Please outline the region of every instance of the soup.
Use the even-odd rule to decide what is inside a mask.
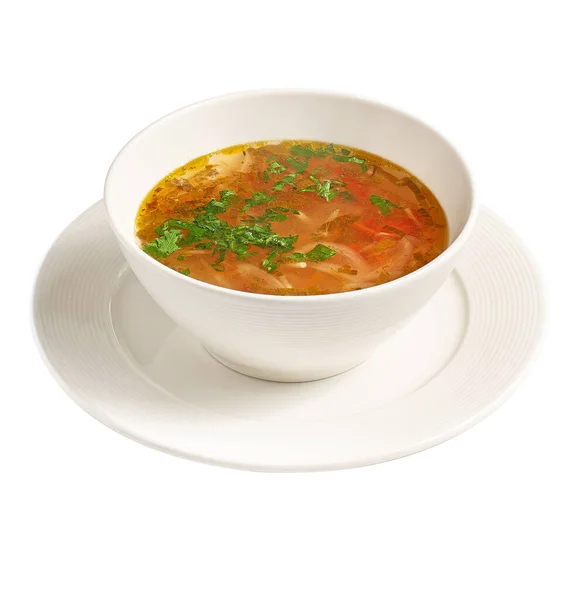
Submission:
[[[195,159],[169,174],[152,189],[140,206],[136,220],[137,239],[143,250],[168,267],[186,276],[219,286],[247,292],[282,295],[317,295],[358,290],[395,280],[427,264],[448,246],[448,227],[443,209],[431,191],[417,178],[400,166],[383,158],[354,148],[321,142],[288,140],[280,142],[257,142],[228,148]]]

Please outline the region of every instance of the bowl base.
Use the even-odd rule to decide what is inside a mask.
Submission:
[[[257,379],[274,382],[285,383],[299,383],[315,381],[329,378],[346,372],[360,365],[364,362],[372,355],[374,351],[365,356],[362,360],[358,360],[351,364],[330,370],[318,370],[306,374],[298,372],[295,374],[273,370],[253,368],[242,364],[232,362],[218,355],[206,347],[202,345],[205,351],[214,359],[224,366],[238,373]]]

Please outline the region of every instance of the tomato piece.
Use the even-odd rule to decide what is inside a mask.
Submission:
[[[342,180],[346,185],[349,192],[353,195],[355,199],[361,202],[368,199],[368,192],[365,188],[365,186],[354,177],[347,175],[342,176]]]
[[[393,215],[385,217],[385,224],[395,228],[409,235],[415,235],[417,232],[417,223],[408,217],[397,215]]]

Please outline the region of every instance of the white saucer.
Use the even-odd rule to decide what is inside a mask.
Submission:
[[[515,385],[538,343],[543,323],[543,295],[536,271],[525,249],[511,231],[489,211],[484,209],[458,270],[420,313],[383,345],[368,361],[345,374],[317,382],[284,384],[253,379],[227,369],[206,353],[196,340],[175,326],[149,297],[126,266],[107,223],[101,201],[82,214],[60,236],[47,255],[38,275],[34,300],[34,318],[39,345],[50,370],[68,394],[91,415],[113,429],[133,439],[166,452],[209,463],[254,470],[295,471],[339,469],[382,462],[423,450],[457,435],[495,410]]]

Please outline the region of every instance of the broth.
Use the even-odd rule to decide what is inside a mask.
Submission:
[[[280,142],[257,142],[228,148],[195,159],[174,171],[154,186],[140,206],[136,220],[136,237],[142,249],[166,266],[187,276],[215,285],[247,292],[283,295],[312,295],[351,291],[391,281],[422,267],[441,253],[448,245],[448,227],[443,209],[431,191],[417,178],[400,166],[383,158],[354,148],[320,142],[287,140]]]

